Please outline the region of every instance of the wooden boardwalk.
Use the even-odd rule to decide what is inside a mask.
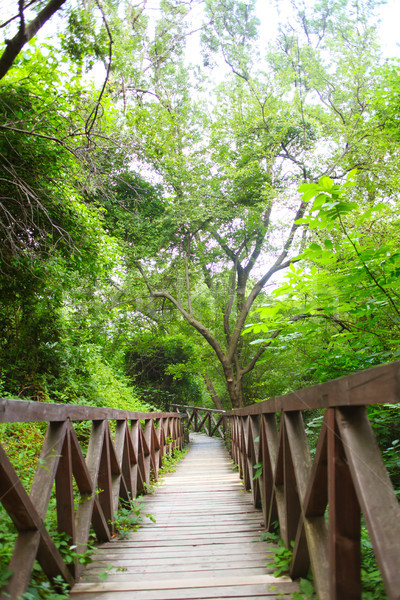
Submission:
[[[188,453],[178,466],[176,472],[166,476],[164,484],[145,500],[146,512],[155,516],[156,523],[148,522],[126,539],[103,544],[96,555],[96,561],[85,571],[84,575],[71,591],[71,600],[156,600],[249,599],[254,598],[272,600],[283,597],[289,600],[299,587],[288,578],[275,578],[266,564],[271,555],[270,544],[259,540],[263,529],[261,511],[254,509],[251,496],[244,489],[237,472],[220,440],[200,434],[191,434],[192,443]],[[100,576],[111,566],[105,582]]]

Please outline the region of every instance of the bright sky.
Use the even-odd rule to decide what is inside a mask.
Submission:
[[[387,0],[386,4],[380,7],[378,13],[381,21],[380,32],[381,42],[384,55],[388,57],[400,56],[400,31],[399,27],[400,17],[400,4],[399,0]],[[257,0],[257,15],[261,22],[261,28],[266,38],[274,39],[277,30],[278,16],[277,10],[273,5],[274,3],[266,0]],[[285,4],[289,4],[288,0],[275,0],[275,3],[279,8],[282,17],[285,15]]]
[[[389,0],[386,5],[382,7],[380,12],[382,21],[381,30],[381,41],[385,54],[389,56],[400,56],[400,31],[399,27],[400,17],[400,3],[396,0]]]
[[[381,42],[384,55],[388,57],[400,57],[400,31],[399,27],[400,17],[400,4],[399,0],[387,0],[386,4],[382,6],[379,11],[381,20]],[[275,38],[277,31],[278,15],[276,7],[278,5],[282,17],[287,11],[284,6],[289,4],[289,0],[257,0],[257,14],[261,22],[261,40],[266,42]],[[8,18],[17,12],[17,0],[0,0],[0,22]],[[43,28],[39,33],[39,37],[44,37],[53,31],[57,21],[54,16]],[[147,0],[147,10],[154,11],[155,16],[157,14],[159,5],[159,0]],[[193,54],[199,53],[198,40],[189,44],[192,62],[194,58]],[[4,30],[0,31],[0,39]],[[314,0],[308,0],[311,4]]]

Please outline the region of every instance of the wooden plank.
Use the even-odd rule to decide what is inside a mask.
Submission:
[[[151,580],[156,577],[166,583],[170,581],[175,581],[178,576],[182,584],[189,580],[193,580],[197,577],[201,576],[203,582],[204,578],[217,576],[228,578],[230,582],[240,569],[240,573],[250,582],[255,575],[265,575],[266,571],[265,567],[259,566],[249,567],[245,565],[239,565],[235,567],[214,569],[212,565],[199,568],[194,568],[189,565],[188,570],[170,567],[166,567],[155,569],[143,568],[131,569],[126,572],[120,568],[117,572],[110,570],[108,572],[107,583],[117,583],[130,582],[132,578],[145,577]],[[104,571],[104,567],[97,572],[92,571],[84,577],[90,583],[99,583],[104,579],[101,576]],[[273,567],[268,572],[273,574]]]
[[[270,587],[263,585],[228,586],[224,588],[198,588],[147,591],[135,591],[134,596],[134,600],[206,600],[211,599],[216,600],[235,599],[250,600],[254,598],[269,600],[292,600],[295,598],[290,594],[298,589],[295,584],[286,584],[285,587],[272,585]],[[133,600],[132,592],[113,592],[97,593],[95,597],[101,600]],[[81,593],[73,596],[74,600],[93,600],[93,594],[89,593]]]
[[[320,600],[329,600],[328,541],[328,531],[325,519],[325,512],[328,501],[328,473],[327,450],[327,415],[325,415],[321,428],[314,459],[310,473],[306,491],[303,502],[304,527],[306,535],[309,555],[311,563],[316,591]],[[292,576],[298,575],[299,571],[293,571]]]
[[[301,509],[299,497],[299,490],[296,479],[290,444],[288,437],[288,420],[284,414],[282,421],[281,426],[283,428],[283,457],[284,479],[284,495],[285,519],[286,526],[285,535],[281,533],[287,547],[289,548],[291,542],[295,540],[298,526],[301,515]]]
[[[81,597],[101,598],[112,593],[116,598],[121,594],[133,594],[135,599],[153,597],[159,600],[163,598],[230,598],[243,597],[250,599],[253,592],[259,597],[270,597],[278,593],[288,594],[299,589],[290,580],[286,583],[271,576],[271,569],[266,564],[272,555],[271,545],[260,541],[263,520],[261,512],[253,507],[251,495],[244,492],[238,478],[238,473],[232,470],[227,454],[221,447],[221,441],[197,434],[191,451],[178,467],[178,471],[168,476],[168,484],[158,488],[154,495],[144,500],[146,510],[155,515],[156,523],[148,523],[138,531],[132,533],[128,539],[112,541],[102,545],[91,568],[86,571],[85,577],[96,580],[107,564],[113,566],[114,570],[106,583],[110,588],[101,587],[101,583],[84,588],[79,584],[73,588],[73,600],[77,600]],[[211,462],[219,474],[215,482],[209,481],[209,466]],[[275,591],[268,590],[269,582],[277,586]],[[228,516],[223,516],[227,509],[233,512]],[[282,585],[291,586],[283,591]],[[161,515],[158,523],[158,509]]]
[[[206,568],[209,569],[215,566],[215,570],[224,569],[237,569],[238,566],[246,568],[265,567],[265,555],[260,554],[256,557],[251,555],[244,557],[240,555],[233,556],[230,554],[229,558],[220,555],[208,556],[207,555],[199,556],[187,557],[183,555],[177,557],[167,556],[161,558],[153,554],[146,558],[139,558],[136,556],[128,558],[127,557],[117,560],[113,559],[113,568],[125,567],[127,573],[145,570],[148,572],[161,572],[167,570],[168,572],[177,571],[187,572],[188,567],[192,571],[201,571]],[[95,564],[87,567],[87,574],[104,570],[102,565]],[[102,559],[98,557],[93,557],[97,560]],[[111,558],[108,554],[106,559]],[[185,557],[184,561],[181,559]]]
[[[178,540],[180,546],[190,546],[207,545],[213,548],[230,545],[232,543],[242,543],[248,541],[252,543],[256,543],[255,535],[232,536],[229,538],[225,536],[217,538],[211,537],[213,536],[200,538],[202,537],[174,540],[167,540],[163,541],[163,546],[176,546]],[[136,542],[132,538],[130,542],[130,547],[135,548],[148,548],[153,547],[157,548],[160,542],[156,539],[149,541]]]
[[[159,546],[155,549],[151,548],[141,548],[140,553],[138,553],[136,548],[130,548],[129,546],[119,547],[117,539],[114,544],[107,545],[103,544],[99,553],[99,560],[106,556],[112,559],[118,560],[122,557],[126,557],[127,560],[139,559],[146,556],[155,557],[161,557],[165,556],[178,557],[205,556],[221,557],[226,560],[225,556],[221,554],[220,548],[213,548],[208,545],[185,547],[176,546],[172,547]],[[270,547],[263,542],[251,542],[246,544],[240,543],[241,544],[230,543],[230,552],[229,556],[232,557],[238,554],[241,556],[246,555],[267,555],[272,553],[267,549]]]
[[[304,525],[305,516],[303,506],[306,491],[311,468],[311,458],[305,433],[302,415],[300,412],[291,412],[284,415],[287,439],[286,441],[287,449],[290,453],[291,485],[295,488],[294,493],[297,512],[292,511],[292,515],[297,517],[298,524],[293,518],[293,530],[296,526],[295,540],[295,544],[293,552],[293,559],[290,568],[290,573],[293,578],[306,577],[310,563],[306,533]]]
[[[186,405],[171,404],[170,407],[175,410],[177,411],[182,409],[186,410],[187,409],[196,409],[196,411],[200,412],[204,412],[216,414],[225,414],[225,411],[218,409],[212,409],[199,407],[195,407]]]
[[[277,578],[272,575],[267,574],[265,575],[227,577],[212,577],[183,580],[180,578],[172,580],[156,581],[152,580],[144,581],[130,581],[118,583],[114,582],[90,583],[77,583],[71,591],[72,594],[79,592],[94,593],[100,593],[110,591],[128,591],[177,589],[198,588],[208,588],[242,585],[275,585],[284,587],[287,583],[292,584],[291,580],[286,577]]]
[[[56,568],[56,574],[61,574],[68,582],[72,583],[72,578],[44,526],[42,516],[38,514],[34,505],[20,481],[4,450],[0,444],[0,493],[4,507],[12,519],[19,533],[14,549],[13,556],[10,563],[9,568],[14,574],[5,590],[12,596],[18,597],[23,594],[29,581],[33,563],[41,546],[41,559],[47,559],[49,568],[54,575],[53,569]],[[40,508],[45,511],[45,501]]]
[[[112,443],[110,437],[109,426],[108,422],[104,422],[104,433],[101,448],[101,455],[97,479],[97,492],[100,505],[105,519],[109,527],[110,535],[112,535],[114,531],[113,520],[113,487],[112,480],[111,457],[111,447]]]
[[[74,545],[76,540],[74,506],[73,481],[73,472],[71,450],[70,431],[67,429],[62,450],[62,455],[60,458],[55,479],[56,489],[57,528],[59,533],[67,534],[70,545]],[[75,575],[75,565],[72,563],[69,567],[73,575]]]

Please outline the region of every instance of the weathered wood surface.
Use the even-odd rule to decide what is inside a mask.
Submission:
[[[382,459],[365,407],[361,406],[343,406],[327,409],[320,431],[314,459],[311,458],[301,412],[290,410],[281,413],[278,431],[276,415],[264,414],[235,415],[230,418],[232,455],[245,485],[252,493],[254,505],[261,506],[268,530],[273,521],[278,520],[281,534],[287,548],[294,542],[290,573],[293,578],[305,577],[311,563],[314,583],[319,600],[362,600],[360,557],[361,513],[364,518],[384,584],[388,600],[400,600],[400,506]],[[369,369],[369,376],[382,374],[382,369]],[[259,478],[252,478],[263,464]],[[363,378],[354,380],[362,384]]]
[[[20,421],[50,420],[30,492],[26,491],[5,450],[0,443],[0,501],[14,524],[18,532],[8,570],[12,573],[6,585],[0,589],[0,600],[17,600],[27,591],[35,559],[51,582],[58,576],[71,585],[82,571],[82,565],[77,561],[64,560],[46,527],[46,517],[54,484],[55,491],[58,533],[66,535],[70,545],[82,553],[86,551],[91,525],[100,543],[113,538],[113,516],[121,499],[133,499],[143,492],[151,477],[156,478],[164,457],[183,444],[183,433],[180,417],[170,414],[146,418],[150,413],[133,413],[125,411],[98,410],[94,407],[74,407],[84,420],[92,418],[92,429],[85,457],[72,422],[65,417],[69,409],[58,414],[52,404],[0,399],[0,421],[15,422],[20,412]],[[117,418],[113,436],[108,421],[99,417],[108,414]],[[131,415],[138,415],[137,420],[131,419]]]
[[[104,407],[83,406],[64,404],[30,401],[18,399],[8,399],[0,398],[0,422],[8,423],[15,422],[60,422],[70,418],[71,421],[118,420],[158,419],[174,416],[178,416],[177,413],[168,413],[156,412],[148,413],[127,411]]]
[[[246,492],[220,440],[209,438],[200,434],[193,434],[190,452],[178,466],[176,472],[166,476],[164,484],[145,500],[146,511],[155,516],[156,523],[148,522],[136,532],[131,533],[128,540],[115,540],[102,545],[97,554],[96,561],[85,572],[81,580],[71,591],[71,600],[162,600],[252,598],[273,600],[277,597],[290,599],[299,586],[288,578],[276,578],[272,575],[273,569],[266,564],[272,555],[271,544],[259,541],[264,526],[262,512],[253,507],[251,495]],[[109,575],[104,582],[100,577],[110,566]]]

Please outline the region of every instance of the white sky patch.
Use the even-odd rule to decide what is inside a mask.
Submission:
[[[377,9],[377,14],[380,21],[379,30],[379,40],[381,44],[383,55],[386,57],[400,57],[400,32],[399,28],[400,14],[400,4],[399,0],[387,0],[387,3]],[[289,0],[277,0],[274,2],[269,2],[265,0],[258,0],[256,6],[256,13],[261,22],[260,29],[260,40],[263,46],[277,37],[279,18],[283,19],[292,12]],[[308,4],[312,5],[313,1]]]

